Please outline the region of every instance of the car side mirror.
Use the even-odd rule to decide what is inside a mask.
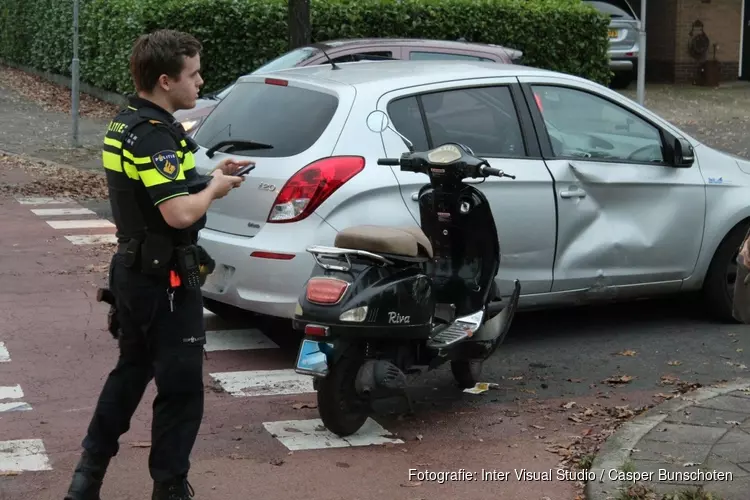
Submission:
[[[688,168],[692,166],[694,162],[694,152],[693,148],[687,140],[683,138],[675,138],[673,148],[674,152],[673,161],[673,166],[679,168]]]

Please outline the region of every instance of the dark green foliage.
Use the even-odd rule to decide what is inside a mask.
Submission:
[[[578,0],[311,0],[313,42],[339,38],[380,37],[430,38],[492,43],[524,51],[524,64],[581,76],[605,84],[609,82],[607,19]],[[158,28],[172,28],[190,32],[199,38],[205,47],[202,62],[206,91],[216,90],[287,51],[287,0],[80,0],[79,18],[81,79],[94,86],[121,93],[133,91],[128,71],[128,58],[132,43],[139,34]],[[72,0],[3,0],[0,5],[0,59],[59,74],[69,75],[72,55]]]

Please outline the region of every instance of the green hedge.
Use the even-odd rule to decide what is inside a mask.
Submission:
[[[468,41],[493,43],[523,50],[525,64],[581,76],[606,84],[610,78],[607,56],[607,19],[578,0],[311,0],[312,36],[314,41],[362,37],[404,37],[454,40],[463,37]],[[202,62],[206,91],[217,90],[287,50],[287,0],[79,0],[79,50],[82,80],[97,87],[120,93],[133,92],[128,72],[128,56],[133,41],[140,34],[161,27],[179,29],[195,34],[205,46]],[[0,5],[0,59],[63,75],[69,75],[72,52],[72,0],[1,0]]]

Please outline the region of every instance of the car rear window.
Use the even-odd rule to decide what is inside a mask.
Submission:
[[[617,19],[633,20],[635,15],[627,0],[585,0],[584,3],[588,4],[595,8],[601,12],[608,15],[612,18]]]
[[[240,82],[218,105],[198,130],[194,138],[199,145],[209,148],[221,141],[234,140],[250,141],[272,145],[272,149],[244,149],[240,145],[229,150],[233,154],[243,154],[262,157],[286,157],[298,154],[306,150],[314,144],[328,125],[338,107],[338,99],[333,95],[317,91],[291,86],[284,86],[259,82]]]

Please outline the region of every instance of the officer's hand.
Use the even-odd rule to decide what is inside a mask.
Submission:
[[[255,165],[255,162],[248,160],[237,160],[230,158],[228,158],[223,160],[217,165],[216,169],[221,170],[224,174],[229,175],[233,174],[242,167],[249,165]]]
[[[740,255],[744,266],[750,268],[750,238],[748,238],[743,244],[740,251]]]
[[[238,176],[226,175],[220,170],[216,170],[210,174],[213,178],[208,185],[214,190],[214,199],[222,198],[227,195],[230,190],[236,187],[239,187],[244,180],[244,176]]]

